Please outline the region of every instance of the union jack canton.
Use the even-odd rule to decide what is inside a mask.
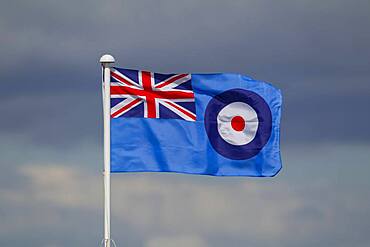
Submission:
[[[155,118],[180,119],[191,121],[196,121],[196,115],[194,93],[192,87],[191,74],[162,74],[150,72],[117,68],[111,68],[111,118],[118,118],[122,117]]]

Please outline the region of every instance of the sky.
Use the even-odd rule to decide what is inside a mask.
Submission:
[[[31,1],[2,0],[0,6],[0,137],[0,246],[60,247],[69,246],[99,246],[103,233],[102,132],[102,107],[99,57],[107,52],[115,56],[117,66],[161,72],[230,72],[243,74],[269,82],[282,90],[283,100],[281,134],[282,171],[275,178],[223,178],[174,174],[113,174],[112,179],[112,236],[118,246],[159,247],[214,247],[233,246],[269,247],[312,246],[361,247],[370,246],[370,127],[370,2],[366,0],[345,1],[341,0],[243,0],[222,1],[216,0],[165,0],[107,1],[85,0],[35,0]]]

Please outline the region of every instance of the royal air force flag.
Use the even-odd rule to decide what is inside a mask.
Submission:
[[[274,176],[281,168],[281,163],[279,141],[280,129],[279,131],[282,99],[280,91],[268,83],[258,81],[246,76],[235,74],[164,74],[117,68],[111,68],[111,172],[172,172],[221,176]]]

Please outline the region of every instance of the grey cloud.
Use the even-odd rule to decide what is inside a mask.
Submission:
[[[228,3],[220,1],[207,2],[189,1],[182,2],[162,1],[157,2],[141,1],[135,3],[116,1],[63,2],[37,1],[30,3],[11,1],[1,11],[1,29],[2,45],[0,49],[7,59],[1,61],[0,76],[4,89],[0,93],[4,105],[8,104],[9,98],[22,97],[26,100],[30,96],[35,103],[45,109],[40,122],[39,109],[31,110],[15,103],[13,107],[22,114],[14,114],[3,108],[2,113],[15,119],[6,119],[2,129],[7,132],[17,128],[27,132],[27,127],[18,125],[17,116],[36,114],[29,128],[37,130],[42,124],[48,136],[67,144],[70,136],[96,136],[96,116],[100,116],[100,90],[99,86],[100,70],[96,60],[106,51],[114,53],[120,66],[149,69],[163,72],[178,71],[207,72],[222,71],[249,74],[255,78],[272,82],[283,90],[285,104],[283,122],[285,140],[298,142],[302,141],[329,140],[368,141],[370,132],[365,128],[370,116],[365,113],[370,99],[369,78],[370,33],[366,31],[366,25],[370,20],[368,13],[369,2],[358,0],[355,4],[342,1],[328,1],[324,4],[316,1],[293,2],[289,1],[274,3],[267,1],[235,1]],[[72,127],[64,128],[75,123],[86,128],[78,128],[78,133],[73,132]],[[54,126],[65,130],[63,136],[52,130]],[[68,113],[56,117],[55,108]],[[354,118],[357,126],[355,130],[348,128]],[[55,96],[50,104],[46,103],[46,95]],[[80,120],[75,119],[86,108]],[[72,106],[71,100],[79,103]]]
[[[359,246],[366,246],[370,241],[366,233],[369,226],[368,214],[370,198],[360,191],[353,193],[362,186],[365,192],[369,182],[365,176],[360,176],[356,179],[366,183],[348,186],[347,181],[338,180],[341,176],[332,172],[326,164],[330,163],[333,168],[340,167],[344,172],[347,161],[340,156],[330,156],[331,150],[346,150],[350,152],[362,154],[369,146],[348,147],[327,145],[320,148],[306,146],[306,150],[290,148],[286,151],[292,159],[285,161],[289,164],[280,176],[273,180],[263,179],[235,179],[177,175],[145,174],[119,174],[113,176],[113,193],[112,204],[113,236],[119,244],[128,243],[137,246],[155,246],[161,243],[193,243],[200,246],[224,246],[232,243],[236,246],[242,246],[247,243],[257,246],[295,246],[299,243],[303,246],[325,246],[329,245],[344,246],[355,242]],[[2,218],[0,243],[9,243],[11,239],[15,239],[15,246],[21,246],[22,240],[16,240],[19,233],[24,238],[30,237],[34,242],[35,246],[53,243],[58,246],[95,244],[100,238],[102,186],[100,177],[85,165],[81,167],[74,167],[61,164],[24,165],[18,166],[14,180],[22,179],[26,184],[17,188],[2,185],[0,192]],[[360,161],[365,162],[370,158],[364,154],[351,168],[366,173]],[[309,164],[313,167],[307,170],[306,174],[297,173]],[[308,153],[312,158],[297,162],[303,157],[301,153]],[[322,166],[321,174],[314,174]],[[322,156],[322,150],[330,154]],[[42,238],[44,230],[49,234]]]
[[[183,247],[191,246],[196,247],[205,247],[209,246],[206,241],[201,238],[198,236],[183,236],[179,235],[181,236],[167,237],[155,237],[151,239],[149,239],[145,245],[147,247],[170,247],[174,246]]]
[[[281,1],[277,4],[266,1],[235,1],[228,3],[218,1],[208,2],[188,1],[184,2],[162,1],[142,1],[134,4],[120,1],[101,2],[97,1],[88,1],[91,8],[84,10],[82,1],[73,5],[67,2],[59,2],[39,1],[39,4],[21,4],[16,2],[12,4],[24,19],[6,13],[12,13],[11,9],[4,14],[3,19],[8,20],[8,31],[14,35],[11,46],[23,47],[35,55],[39,52],[46,58],[54,59],[65,56],[64,62],[71,58],[84,63],[90,59],[96,59],[96,52],[106,48],[124,59],[124,63],[130,66],[141,66],[159,69],[222,70],[245,70],[247,66],[257,66],[267,69],[268,64],[280,71],[292,73],[306,71],[326,71],[331,69],[352,70],[346,65],[364,70],[369,62],[364,54],[369,53],[368,41],[370,36],[365,30],[369,17],[366,10],[369,6],[368,1],[356,1],[356,5],[341,1],[328,1],[322,5],[318,1],[304,2]],[[143,48],[144,52],[132,52]],[[172,55],[170,60],[166,54]]]

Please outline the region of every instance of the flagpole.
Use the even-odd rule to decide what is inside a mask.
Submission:
[[[104,177],[104,241],[104,247],[111,247],[110,217],[110,107],[111,109],[110,102],[110,68],[115,61],[114,57],[108,54],[104,54],[100,59],[100,62],[102,66],[103,82],[103,98],[104,138],[104,169],[103,173]]]

